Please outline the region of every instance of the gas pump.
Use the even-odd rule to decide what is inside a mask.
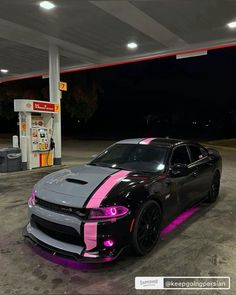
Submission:
[[[54,126],[54,114],[59,112],[59,106],[60,105],[43,101],[32,100],[16,99],[14,102],[14,111],[19,113],[19,128],[20,146],[22,153],[22,165],[24,170],[37,168],[49,166],[53,166],[54,152],[53,132]]]

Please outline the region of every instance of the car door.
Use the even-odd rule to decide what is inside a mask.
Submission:
[[[208,157],[208,153],[201,145],[189,144],[188,147],[190,153],[191,163],[189,164],[189,168],[195,171],[194,178],[195,185],[196,189],[193,198],[192,203],[199,201],[206,196],[209,190],[212,179],[212,165]]]
[[[172,193],[177,195],[177,199],[179,203],[179,205],[181,209],[182,210],[188,207],[192,204],[196,197],[198,189],[197,187],[198,183],[196,180],[197,174],[197,169],[194,165],[190,167],[191,161],[189,151],[187,147],[188,146],[184,144],[182,145],[174,148],[170,159],[170,168],[177,164],[182,164],[187,165],[186,173],[183,175],[175,175],[177,176],[171,178],[172,187],[176,189],[172,189]]]

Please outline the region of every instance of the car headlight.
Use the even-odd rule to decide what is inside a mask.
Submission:
[[[128,208],[127,208],[123,206],[113,206],[109,207],[97,208],[90,209],[88,218],[91,219],[107,219],[119,217],[126,215],[129,211]]]
[[[30,206],[34,206],[35,204],[36,191],[33,189],[31,194],[28,200],[28,205]]]

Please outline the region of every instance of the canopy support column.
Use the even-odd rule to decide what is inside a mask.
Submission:
[[[54,115],[54,120],[53,137],[55,144],[54,166],[55,165],[60,165],[61,163],[61,116],[60,95],[59,85],[60,79],[60,58],[59,51],[58,47],[54,45],[50,45],[49,48],[49,78],[50,98],[50,102],[54,103],[59,104],[59,112]]]

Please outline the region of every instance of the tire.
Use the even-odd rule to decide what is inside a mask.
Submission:
[[[214,175],[211,185],[208,195],[207,202],[212,203],[214,203],[217,199],[219,195],[220,185],[220,173],[218,172],[217,171]]]
[[[145,255],[153,249],[159,239],[160,233],[161,218],[162,214],[161,209],[158,203],[152,200],[149,200],[140,208],[137,214],[132,236],[132,247],[136,255],[141,256]]]

